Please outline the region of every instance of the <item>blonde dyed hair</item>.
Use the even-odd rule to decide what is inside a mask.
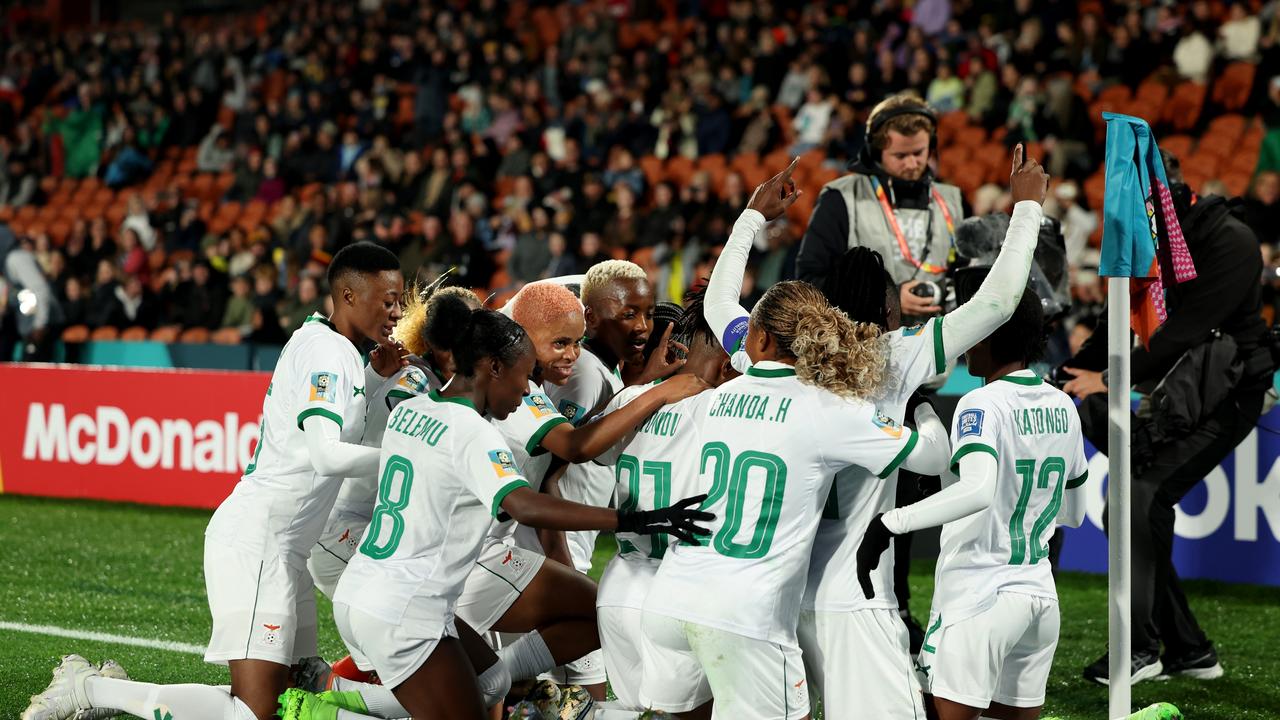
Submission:
[[[632,262],[624,260],[607,260],[594,265],[586,272],[581,288],[581,297],[583,305],[590,305],[597,297],[610,283],[620,280],[636,280],[648,283],[648,277],[645,271],[638,265]]]
[[[425,328],[434,314],[434,307],[439,298],[451,296],[460,298],[474,308],[482,307],[480,301],[470,289],[455,286],[440,287],[438,281],[420,289],[415,285],[405,294],[406,302],[402,317],[397,323],[392,337],[402,343],[409,352],[420,357],[427,358],[429,349],[425,336]]]
[[[801,281],[785,281],[772,286],[757,303],[751,317],[751,322],[771,335],[782,350],[795,358],[795,369],[799,380],[846,398],[867,400],[876,396],[888,376],[888,352],[878,325],[854,322],[841,310],[832,306],[816,287]]]

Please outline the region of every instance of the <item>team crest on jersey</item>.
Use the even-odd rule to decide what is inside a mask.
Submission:
[[[572,423],[577,424],[585,413],[586,409],[570,401],[566,400],[561,403],[559,410],[562,415]]]
[[[423,394],[427,392],[428,388],[427,379],[424,372],[420,369],[415,367],[408,367],[396,384],[416,394]]]
[[[872,422],[886,434],[895,439],[900,438],[903,432],[904,428],[891,418],[878,410]]]
[[[957,421],[958,435],[961,438],[969,436],[981,436],[984,417],[984,411],[980,409],[971,409],[962,412]]]
[[[523,400],[524,405],[528,408],[535,418],[540,419],[556,412],[552,403],[547,395],[540,393],[537,393],[526,396]]]
[[[263,629],[259,637],[260,643],[267,646],[278,646],[282,641],[280,630],[281,630],[281,625],[262,624],[261,626]]]
[[[500,564],[514,571],[518,571],[522,569],[526,562],[524,558],[515,554],[513,550],[508,550]]]
[[[924,322],[916,325],[909,327],[903,329],[902,333],[904,337],[910,337],[918,335],[922,333],[925,327]]]
[[[313,402],[317,401],[334,402],[337,382],[337,375],[333,373],[325,372],[312,373],[310,384],[310,390],[309,401]]]
[[[506,450],[490,450],[488,455],[494,470],[498,477],[501,478],[518,475],[519,471],[516,467],[511,453]]]

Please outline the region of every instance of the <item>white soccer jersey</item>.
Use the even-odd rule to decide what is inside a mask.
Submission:
[[[1083,484],[1088,474],[1078,414],[1070,397],[1028,371],[1018,371],[964,395],[957,407],[952,432],[952,472],[944,475],[944,485],[956,481],[957,461],[970,452],[986,452],[996,457],[998,464],[997,488],[989,508],[943,526],[940,555],[936,570],[933,615],[941,615],[943,627],[989,609],[1001,590],[1057,599],[1047,549],[1065,489]]]
[[[547,392],[562,415],[576,426],[581,426],[602,411],[615,394],[623,388],[623,382],[618,374],[605,366],[598,356],[584,348],[575,364],[569,380],[562,386],[548,385]],[[565,499],[597,507],[609,506],[613,498],[614,483],[612,470],[590,461],[569,466],[561,477],[559,485],[561,494]],[[590,570],[592,558],[598,531],[574,531],[566,534],[575,568],[584,573]]]
[[[803,604],[804,609],[831,612],[849,611],[866,607],[897,608],[892,586],[894,564],[892,553],[886,555],[871,576],[876,597],[867,601],[856,576],[856,551],[873,517],[894,507],[898,472],[884,479],[877,477],[875,470],[853,465],[837,473],[818,526]],[[923,324],[885,334],[890,356],[889,380],[882,389],[876,403],[878,409],[899,424],[904,423],[907,403],[912,393],[928,379],[947,370],[942,335],[943,318],[936,318]]]
[[[524,397],[520,406],[503,420],[491,420],[492,424],[500,433],[511,452],[516,466],[534,489],[540,489],[552,457],[540,444],[543,438],[555,427],[570,422],[557,412],[551,400],[539,385],[530,380],[528,392]],[[503,513],[490,531],[490,536],[496,539],[506,538],[514,532],[516,523]],[[541,546],[527,548],[541,551]]]
[[[410,364],[389,378],[380,378],[379,386],[367,390],[367,396],[364,433],[360,441],[362,446],[380,448],[391,410],[402,401],[440,388],[442,383],[438,375],[418,356],[410,356]],[[369,518],[372,514],[378,486],[378,476],[347,478],[342,484],[333,508],[333,513]]]
[[[668,507],[675,502],[699,493],[698,457],[701,450],[696,420],[703,415],[713,395],[709,390],[662,407],[596,461],[605,464],[613,464],[620,511],[645,511]],[[636,572],[651,574],[655,572],[667,550],[669,541],[667,535],[639,535],[631,533],[617,533],[618,550],[616,561],[636,565]],[[648,583],[601,583],[597,601],[598,606],[620,606],[641,609],[648,590]],[[607,405],[606,414],[621,408],[651,388],[647,385],[626,387]]]
[[[713,532],[706,544],[670,546],[649,593],[644,610],[788,646],[796,646],[796,628],[816,529],[836,471],[855,464],[873,468],[884,478],[906,459],[917,440],[915,432],[880,414],[871,403],[845,399],[798,380],[793,367],[773,362],[760,362],[743,375],[709,392],[704,414],[698,418],[701,447],[698,457],[701,487],[710,492],[704,507],[717,516],[707,527]]]
[[[304,567],[312,545],[316,542],[333,505],[342,478],[319,476],[311,464],[302,427],[305,418],[319,416],[337,424],[342,442],[357,443],[363,434],[365,410],[365,374],[359,351],[322,316],[315,313],[289,339],[276,365],[263,405],[263,418],[257,448],[239,483],[214,514],[206,531],[206,536],[265,558],[279,556],[297,567]]]
[[[380,466],[378,500],[371,523],[338,586],[334,599],[390,623],[400,623],[410,602],[431,606],[443,619],[449,617],[503,499],[516,488],[529,487],[497,430],[464,398],[445,398],[433,390],[428,395],[405,400],[392,412],[383,441]]]

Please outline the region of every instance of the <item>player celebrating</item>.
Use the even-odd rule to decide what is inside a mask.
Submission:
[[[1088,472],[1078,416],[1071,398],[1027,369],[1043,349],[1043,318],[1039,299],[1028,288],[1011,319],[965,355],[970,372],[985,379],[986,385],[965,395],[958,404],[951,437],[955,447],[950,469],[959,474],[941,492],[914,504],[875,516],[856,554],[859,578],[869,598],[874,591],[868,575],[894,535],[943,524],[930,624],[917,665],[939,720],[977,720],[989,707],[994,717],[1034,720],[1039,716],[1059,632],[1059,610],[1046,544],[1057,521],[1075,527],[1083,520],[1083,489]]]
[[[443,298],[438,306],[435,333],[451,335],[456,374],[444,389],[401,402],[389,420],[382,450],[378,503],[360,548],[339,583],[334,606],[340,632],[362,669],[374,669],[413,718],[483,718],[484,710],[475,673],[457,637],[453,619],[456,602],[493,519],[504,511],[523,524],[561,529],[592,528],[647,534],[662,532],[689,540],[706,533],[692,524],[713,516],[689,508],[706,496],[689,498],[665,510],[629,513],[569,503],[531,490],[496,428],[485,419],[484,413],[500,421],[521,407],[535,363],[532,345],[522,327],[495,311],[473,310],[457,298]],[[308,716],[298,706],[317,703],[314,695],[294,690],[283,696],[284,717]]]
[[[718,513],[708,542],[669,548],[646,599],[643,613],[644,655],[641,700],[654,708],[706,718],[714,695],[716,717],[788,719],[808,717],[808,695],[796,628],[814,533],[835,473],[852,464],[874,467],[882,478],[902,464],[919,472],[941,472],[948,453],[945,431],[939,423],[922,423],[920,434],[882,415],[869,400],[881,386],[888,364],[878,327],[853,323],[809,284],[789,281],[771,287],[755,306],[744,343],[751,365],[746,374],[711,391],[706,413],[698,418],[701,484],[711,490],[704,507]],[[784,193],[756,193],[750,204],[766,218],[779,216],[798,194],[787,182]]]
[[[853,466],[838,474],[818,527],[798,631],[812,698],[821,697],[826,717],[917,718],[924,713],[909,654],[906,629],[896,613],[898,605],[891,592],[893,572],[892,557],[871,576],[876,597],[865,596],[856,580],[853,557],[872,516],[893,507],[897,474],[881,479],[865,467]],[[915,390],[1009,318],[1018,304],[1018,295],[1009,289],[1025,287],[1037,240],[1048,176],[1033,159],[1023,162],[1020,145],[1014,152],[1011,188],[1016,205],[1001,253],[976,295],[944,318],[935,318],[920,326],[901,329],[896,289],[876,252],[857,247],[844,255],[827,279],[826,295],[857,321],[877,324],[886,329],[891,372],[877,399],[877,408],[899,423],[920,414],[937,421],[930,407],[908,402]],[[746,313],[736,302],[752,240],[767,219],[749,207],[738,220],[710,279],[707,313],[728,348],[735,348],[745,331]],[[774,195],[790,178],[790,168],[758,187],[757,194]],[[740,351],[735,359],[740,367],[744,356]]]
[[[327,272],[334,311],[329,319],[315,314],[288,340],[265,395],[260,441],[240,483],[216,511],[206,531],[204,570],[214,629],[205,660],[230,665],[231,690],[201,685],[156,685],[105,677],[79,656],[66,656],[55,671],[52,684],[24,711],[23,720],[65,720],[81,709],[108,708],[149,720],[167,715],[188,720],[267,720],[275,715],[278,695],[287,688],[291,663],[316,654],[315,598],[305,562],[322,529],[343,478],[373,473],[377,466],[378,450],[357,445],[364,426],[366,376],[358,347],[365,342],[388,343],[398,318],[403,281],[397,256],[378,245],[362,242],[347,246],[335,255]]]
[[[665,507],[674,499],[698,493],[697,457],[701,449],[694,421],[704,414],[712,393],[705,391],[697,395],[662,407],[599,461],[615,465],[620,507],[625,510],[650,510]],[[608,564],[601,579],[596,603],[604,662],[611,688],[621,708],[638,711],[645,709],[639,698],[642,668],[641,616],[645,598],[670,541],[663,534],[649,537],[618,534],[619,553]],[[693,374],[713,388],[737,375],[704,317],[701,293],[692,293],[684,298],[687,306],[677,323],[676,335],[689,346],[687,362],[676,374]],[[630,386],[613,398],[604,412],[609,413],[624,407],[647,390],[644,386]]]

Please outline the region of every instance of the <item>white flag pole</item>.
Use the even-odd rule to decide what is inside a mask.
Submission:
[[[1108,431],[1109,475],[1107,497],[1108,501],[1109,661],[1109,718],[1123,718],[1131,713],[1131,543],[1131,443],[1130,362],[1132,342],[1130,338],[1130,280],[1126,277],[1110,277],[1108,281]]]

